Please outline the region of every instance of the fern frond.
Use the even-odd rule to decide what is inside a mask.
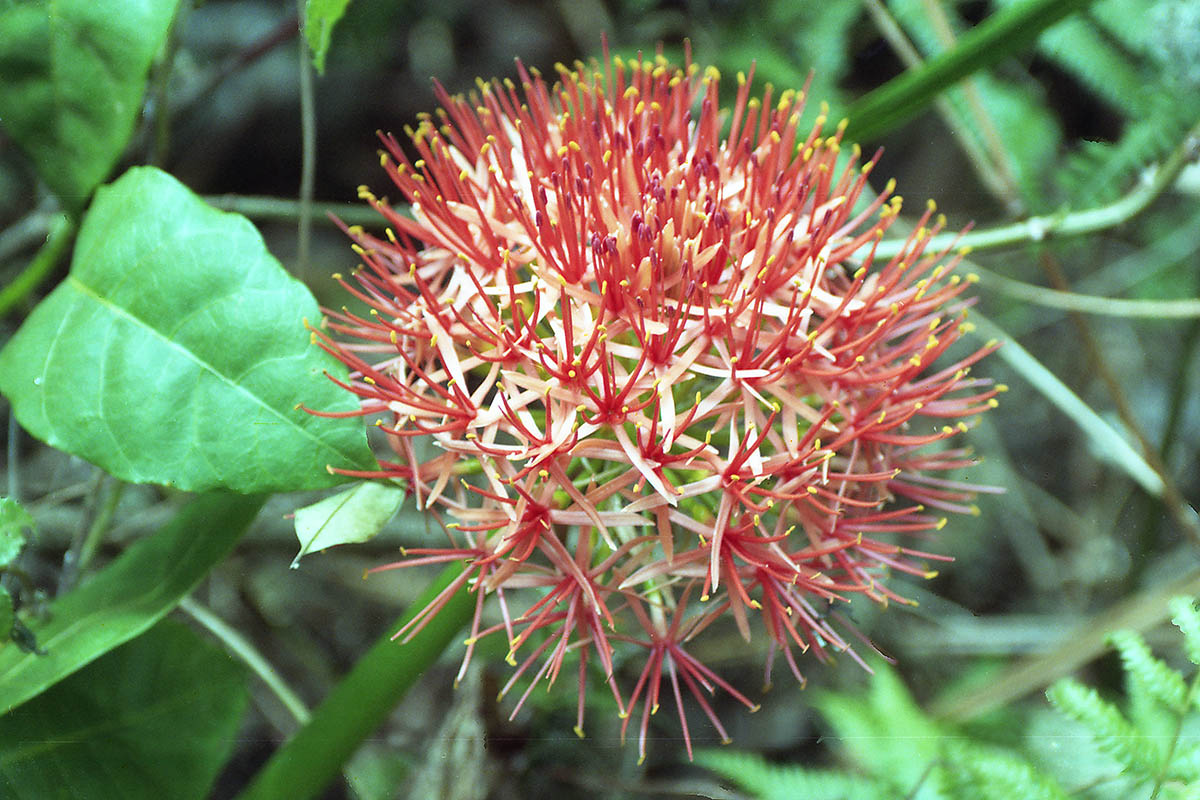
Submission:
[[[1155,657],[1141,636],[1131,631],[1119,631],[1110,634],[1109,639],[1121,658],[1128,680],[1136,682],[1149,694],[1177,714],[1182,714],[1187,710],[1188,690],[1183,676]]]
[[[1189,659],[1193,664],[1200,665],[1200,613],[1196,609],[1191,598],[1181,596],[1173,598],[1169,601],[1169,608],[1173,614],[1172,622],[1183,633],[1185,641],[1185,649]]]
[[[1163,158],[1174,148],[1200,115],[1200,98],[1176,95],[1170,92],[1153,93],[1147,113],[1129,122],[1119,141],[1115,143],[1085,142],[1081,149],[1070,155],[1065,169],[1060,172],[1058,180],[1068,196],[1069,205],[1076,206],[1096,205],[1114,200],[1127,190],[1130,182],[1144,167]]]
[[[1194,742],[1182,742],[1178,745],[1168,768],[1168,777],[1189,784],[1196,784],[1196,788],[1200,790],[1200,743]]]
[[[974,742],[960,742],[946,747],[944,766],[944,785],[949,796],[957,800],[1010,800],[1015,797],[1027,800],[1068,800],[1068,795],[1055,780],[1040,771],[1026,759],[1006,751],[981,745]]]
[[[870,800],[888,798],[892,793],[875,781],[846,772],[771,764],[756,754],[742,752],[709,750],[697,752],[695,762],[728,779],[760,800]]]
[[[1059,681],[1047,690],[1046,696],[1057,709],[1084,725],[1095,738],[1098,746],[1117,760],[1133,775],[1148,781],[1158,774],[1161,768],[1163,755],[1151,740],[1143,736],[1129,723],[1115,706],[1102,698],[1095,690],[1073,679],[1067,678]]]
[[[1135,118],[1146,112],[1146,101],[1148,94],[1145,90],[1146,76],[1122,53],[1110,44],[1096,27],[1084,18],[1077,16],[1065,20],[1045,32],[1039,42],[1039,50],[1072,74],[1089,89],[1108,104]]]

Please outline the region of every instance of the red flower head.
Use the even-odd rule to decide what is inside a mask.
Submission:
[[[927,448],[966,429],[961,421],[995,404],[990,382],[967,375],[991,345],[953,363],[942,356],[966,328],[964,287],[945,252],[928,253],[932,203],[898,256],[876,260],[875,247],[901,208],[892,184],[868,203],[863,191],[875,158],[861,165],[857,146],[839,163],[844,125],[825,138],[823,114],[806,133],[797,127],[804,95],[789,91],[753,99],[742,75],[726,136],[715,70],[606,57],[603,64],[559,66],[557,85],[517,63],[520,85],[495,80],[467,99],[436,89],[443,108],[409,132],[417,161],[386,135],[383,166],[413,208],[410,219],[361,189],[390,225],[385,240],[351,228],[363,266],[346,288],[371,308],[368,317],[330,311],[328,328],[350,338],[345,344],[318,333],[325,348],[349,365],[363,415],[378,415],[396,455],[362,477],[404,479],[422,508],[442,508],[453,518],[445,547],[410,550],[398,566],[465,559],[470,567],[451,589],[499,596],[503,622],[489,629],[478,610],[468,644],[502,630],[517,672],[508,686],[556,680],[569,652],[579,654],[580,733],[589,660],[598,663],[626,723],[638,720],[642,752],[649,716],[668,692],[691,750],[681,691],[692,693],[724,738],[706,695],[719,687],[750,707],[754,704],[687,652],[688,641],[728,615],[748,640],[757,624],[800,681],[796,652],[854,651],[831,625],[829,608],[859,593],[883,603],[901,599],[882,583],[893,569],[926,576],[931,555],[900,543],[943,527],[938,511],[971,509],[969,488],[936,476],[970,462],[963,449]],[[618,685],[613,652],[628,644],[649,654],[632,689]],[[446,594],[415,619],[409,633],[437,612]],[[533,605],[516,607],[511,590],[527,588]]]

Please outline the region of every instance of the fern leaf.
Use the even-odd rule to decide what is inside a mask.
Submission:
[[[1039,42],[1041,52],[1071,73],[1094,93],[1114,108],[1121,109],[1128,117],[1137,118],[1146,112],[1146,76],[1129,61],[1127,57],[1109,43],[1096,27],[1083,18],[1074,17],[1065,20],[1045,32]]]
[[[893,670],[881,664],[874,665],[870,691],[865,699],[861,693],[822,692],[813,699],[814,704],[828,721],[841,744],[842,755],[866,773],[892,787],[891,796],[901,796],[925,774],[928,764],[937,759],[941,741],[951,732],[932,720],[914,700],[904,683]]]
[[[1145,166],[1162,158],[1174,148],[1200,115],[1200,98],[1184,96],[1169,92],[1153,92],[1146,114],[1128,123],[1120,140],[1115,143],[1085,142],[1078,151],[1069,156],[1067,166],[1059,175],[1059,181],[1066,192],[1071,205],[1080,207],[1110,202],[1126,191],[1132,178]]]
[[[1168,777],[1189,784],[1196,784],[1196,788],[1200,790],[1200,743],[1190,742],[1180,742],[1168,768]]]
[[[1116,649],[1123,663],[1128,680],[1136,682],[1153,697],[1178,714],[1185,713],[1187,706],[1188,692],[1183,676],[1155,657],[1141,636],[1131,631],[1119,631],[1110,634],[1109,641]]]
[[[872,800],[891,796],[891,792],[873,780],[840,771],[770,764],[757,754],[738,752],[709,750],[697,752],[695,762],[721,775],[761,800]]]
[[[1152,740],[1139,734],[1114,705],[1101,698],[1094,689],[1068,678],[1059,681],[1047,690],[1046,696],[1057,709],[1084,725],[1094,736],[1100,748],[1111,755],[1134,776],[1148,780],[1159,773],[1163,756]]]
[[[1169,608],[1174,615],[1172,621],[1180,630],[1183,634],[1185,639],[1185,648],[1189,659],[1193,664],[1200,665],[1200,615],[1195,608],[1192,599],[1185,597],[1175,597],[1169,603]]]
[[[1068,795],[1054,779],[1041,772],[1027,760],[1013,753],[971,742],[964,742],[947,747],[946,751],[944,784],[949,796],[959,800],[1010,800],[1015,797],[1024,800],[1068,800]]]

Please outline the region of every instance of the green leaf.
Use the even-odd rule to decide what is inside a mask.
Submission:
[[[1181,596],[1173,598],[1169,601],[1169,607],[1173,615],[1172,622],[1184,634],[1185,644],[1185,649],[1189,659],[1193,664],[1200,665],[1200,615],[1197,611],[1191,598]]]
[[[94,188],[109,174],[128,142],[141,109],[149,65],[165,39],[178,2],[174,0],[27,0],[0,4],[0,120],[11,137],[29,154],[43,179],[68,207],[81,209]]]
[[[362,468],[374,465],[360,420],[317,418],[296,406],[336,412],[357,409],[357,401],[322,373],[346,375],[343,367],[311,342],[303,320],[316,320],[320,312],[308,289],[286,274],[247,219],[210,208],[171,176],[152,168],[136,168],[100,191],[82,226],[69,275],[33,312],[0,355],[0,390],[10,397],[19,422],[38,439],[91,461],[124,481],[161,483],[192,491],[224,488],[247,493],[326,487],[346,480],[325,467]]]
[[[1109,639],[1121,658],[1128,680],[1133,681],[1149,694],[1177,714],[1183,714],[1187,706],[1188,690],[1182,675],[1154,656],[1142,637],[1135,632],[1126,630],[1110,634]]]
[[[18,556],[26,541],[24,530],[34,531],[36,527],[33,518],[16,501],[6,497],[0,497],[0,567],[6,567]]]
[[[940,756],[940,743],[952,732],[936,723],[919,707],[898,675],[885,663],[873,663],[870,690],[865,702],[861,692],[849,693],[822,692],[815,699],[815,704],[832,726],[846,753],[867,774],[891,787],[891,796],[904,796],[918,786],[917,798],[939,797],[940,775],[938,770],[928,771]]]
[[[178,603],[228,553],[260,509],[263,499],[215,492],[196,499],[180,511],[173,520],[154,535],[140,541],[80,587],[56,600],[50,607],[48,621],[32,621],[29,626],[47,655],[23,654],[12,648],[0,649],[0,715],[8,712],[106,653],[148,629]]]
[[[711,770],[736,783],[743,789],[760,800],[868,800],[895,796],[890,790],[872,780],[846,772],[797,766],[770,764],[757,754],[745,752],[705,750],[696,752],[695,763]]]
[[[393,485],[370,481],[364,481],[348,489],[295,512],[295,529],[301,548],[291,565],[294,569],[305,555],[340,544],[364,542],[374,537],[395,514],[404,499],[405,490]]]
[[[897,126],[918,113],[940,92],[972,73],[985,68],[1023,49],[1034,41],[1041,32],[1070,14],[1089,5],[1094,0],[1023,0],[1017,4],[1000,10],[961,37],[956,47],[928,61],[919,69],[904,73],[856,101],[847,112],[850,123],[847,135],[856,140],[871,139]]]
[[[146,798],[205,798],[234,743],[247,698],[242,669],[228,657],[177,622],[163,621],[145,634],[115,650],[36,699],[0,719],[0,742],[12,743],[0,751],[0,784],[5,798],[95,797]]]
[[[318,73],[323,74],[327,52],[330,45],[333,28],[344,14],[351,0],[306,0],[304,15],[304,32],[313,56],[313,63]]]
[[[1101,698],[1095,689],[1086,686],[1072,679],[1062,679],[1046,690],[1046,696],[1057,709],[1085,726],[1095,738],[1100,748],[1114,757],[1135,776],[1148,778],[1159,773],[1162,765],[1163,755],[1156,746],[1155,742],[1148,740],[1137,731],[1113,704]]]
[[[1039,42],[1038,50],[1076,77],[1089,89],[1112,106],[1123,111],[1127,116],[1135,118],[1147,112],[1147,100],[1151,95],[1146,84],[1147,77],[1131,64],[1128,56],[1108,41],[1103,33],[1087,21],[1077,18],[1067,20],[1046,33]]]
[[[946,746],[946,781],[948,794],[958,800],[1009,800],[1016,797],[1025,800],[1068,800],[1069,796],[1054,779],[1041,772],[1027,760],[1004,750],[968,741],[957,742],[951,741]]]

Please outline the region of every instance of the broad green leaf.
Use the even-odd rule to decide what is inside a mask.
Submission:
[[[1070,14],[1089,5],[1094,0],[1021,0],[1013,5],[998,11],[961,37],[954,48],[928,61],[919,69],[904,73],[856,101],[846,114],[850,120],[847,135],[853,139],[871,139],[899,125],[918,113],[940,92],[972,73],[990,66],[1030,45],[1041,32]]]
[[[405,490],[393,485],[370,481],[365,481],[341,492],[295,512],[294,525],[301,548],[291,565],[294,569],[305,555],[340,544],[364,542],[374,537],[395,514],[404,499]]]
[[[0,390],[10,398],[19,421],[30,433],[53,446],[84,458],[125,481],[162,483],[191,491],[225,488],[246,493],[326,487],[344,481],[325,467],[368,468],[373,464],[360,420],[316,418],[297,405],[328,411],[353,411],[358,402],[323,373],[346,375],[343,367],[312,343],[303,320],[317,320],[320,312],[308,289],[285,273],[247,219],[209,207],[171,176],[152,168],[135,168],[109,186],[101,188],[81,228],[69,276],[33,312],[0,355]]]
[[[0,719],[0,777],[1,795],[18,800],[58,797],[95,798],[207,798],[213,781],[233,746],[248,696],[240,666],[181,624],[165,620],[141,636],[111,652],[31,702]]]
[[[94,188],[109,174],[128,142],[141,109],[149,65],[165,39],[178,2],[174,0],[27,0],[0,3],[0,124],[30,156],[44,180],[69,208],[81,209]]]
[[[313,62],[318,73],[324,73],[325,61],[334,27],[344,14],[351,0],[306,0],[304,16],[304,32],[313,56]]]
[[[6,497],[0,497],[0,567],[4,567],[10,564],[19,554],[25,543],[25,530],[34,531],[35,523],[32,517],[16,501]]]
[[[46,655],[24,654],[9,646],[0,651],[0,715],[8,712],[116,647],[145,631],[172,609],[229,552],[261,508],[262,498],[215,492],[196,499],[180,511],[173,520],[155,534],[136,543],[86,583],[51,603],[47,620],[32,620],[29,626]]]

